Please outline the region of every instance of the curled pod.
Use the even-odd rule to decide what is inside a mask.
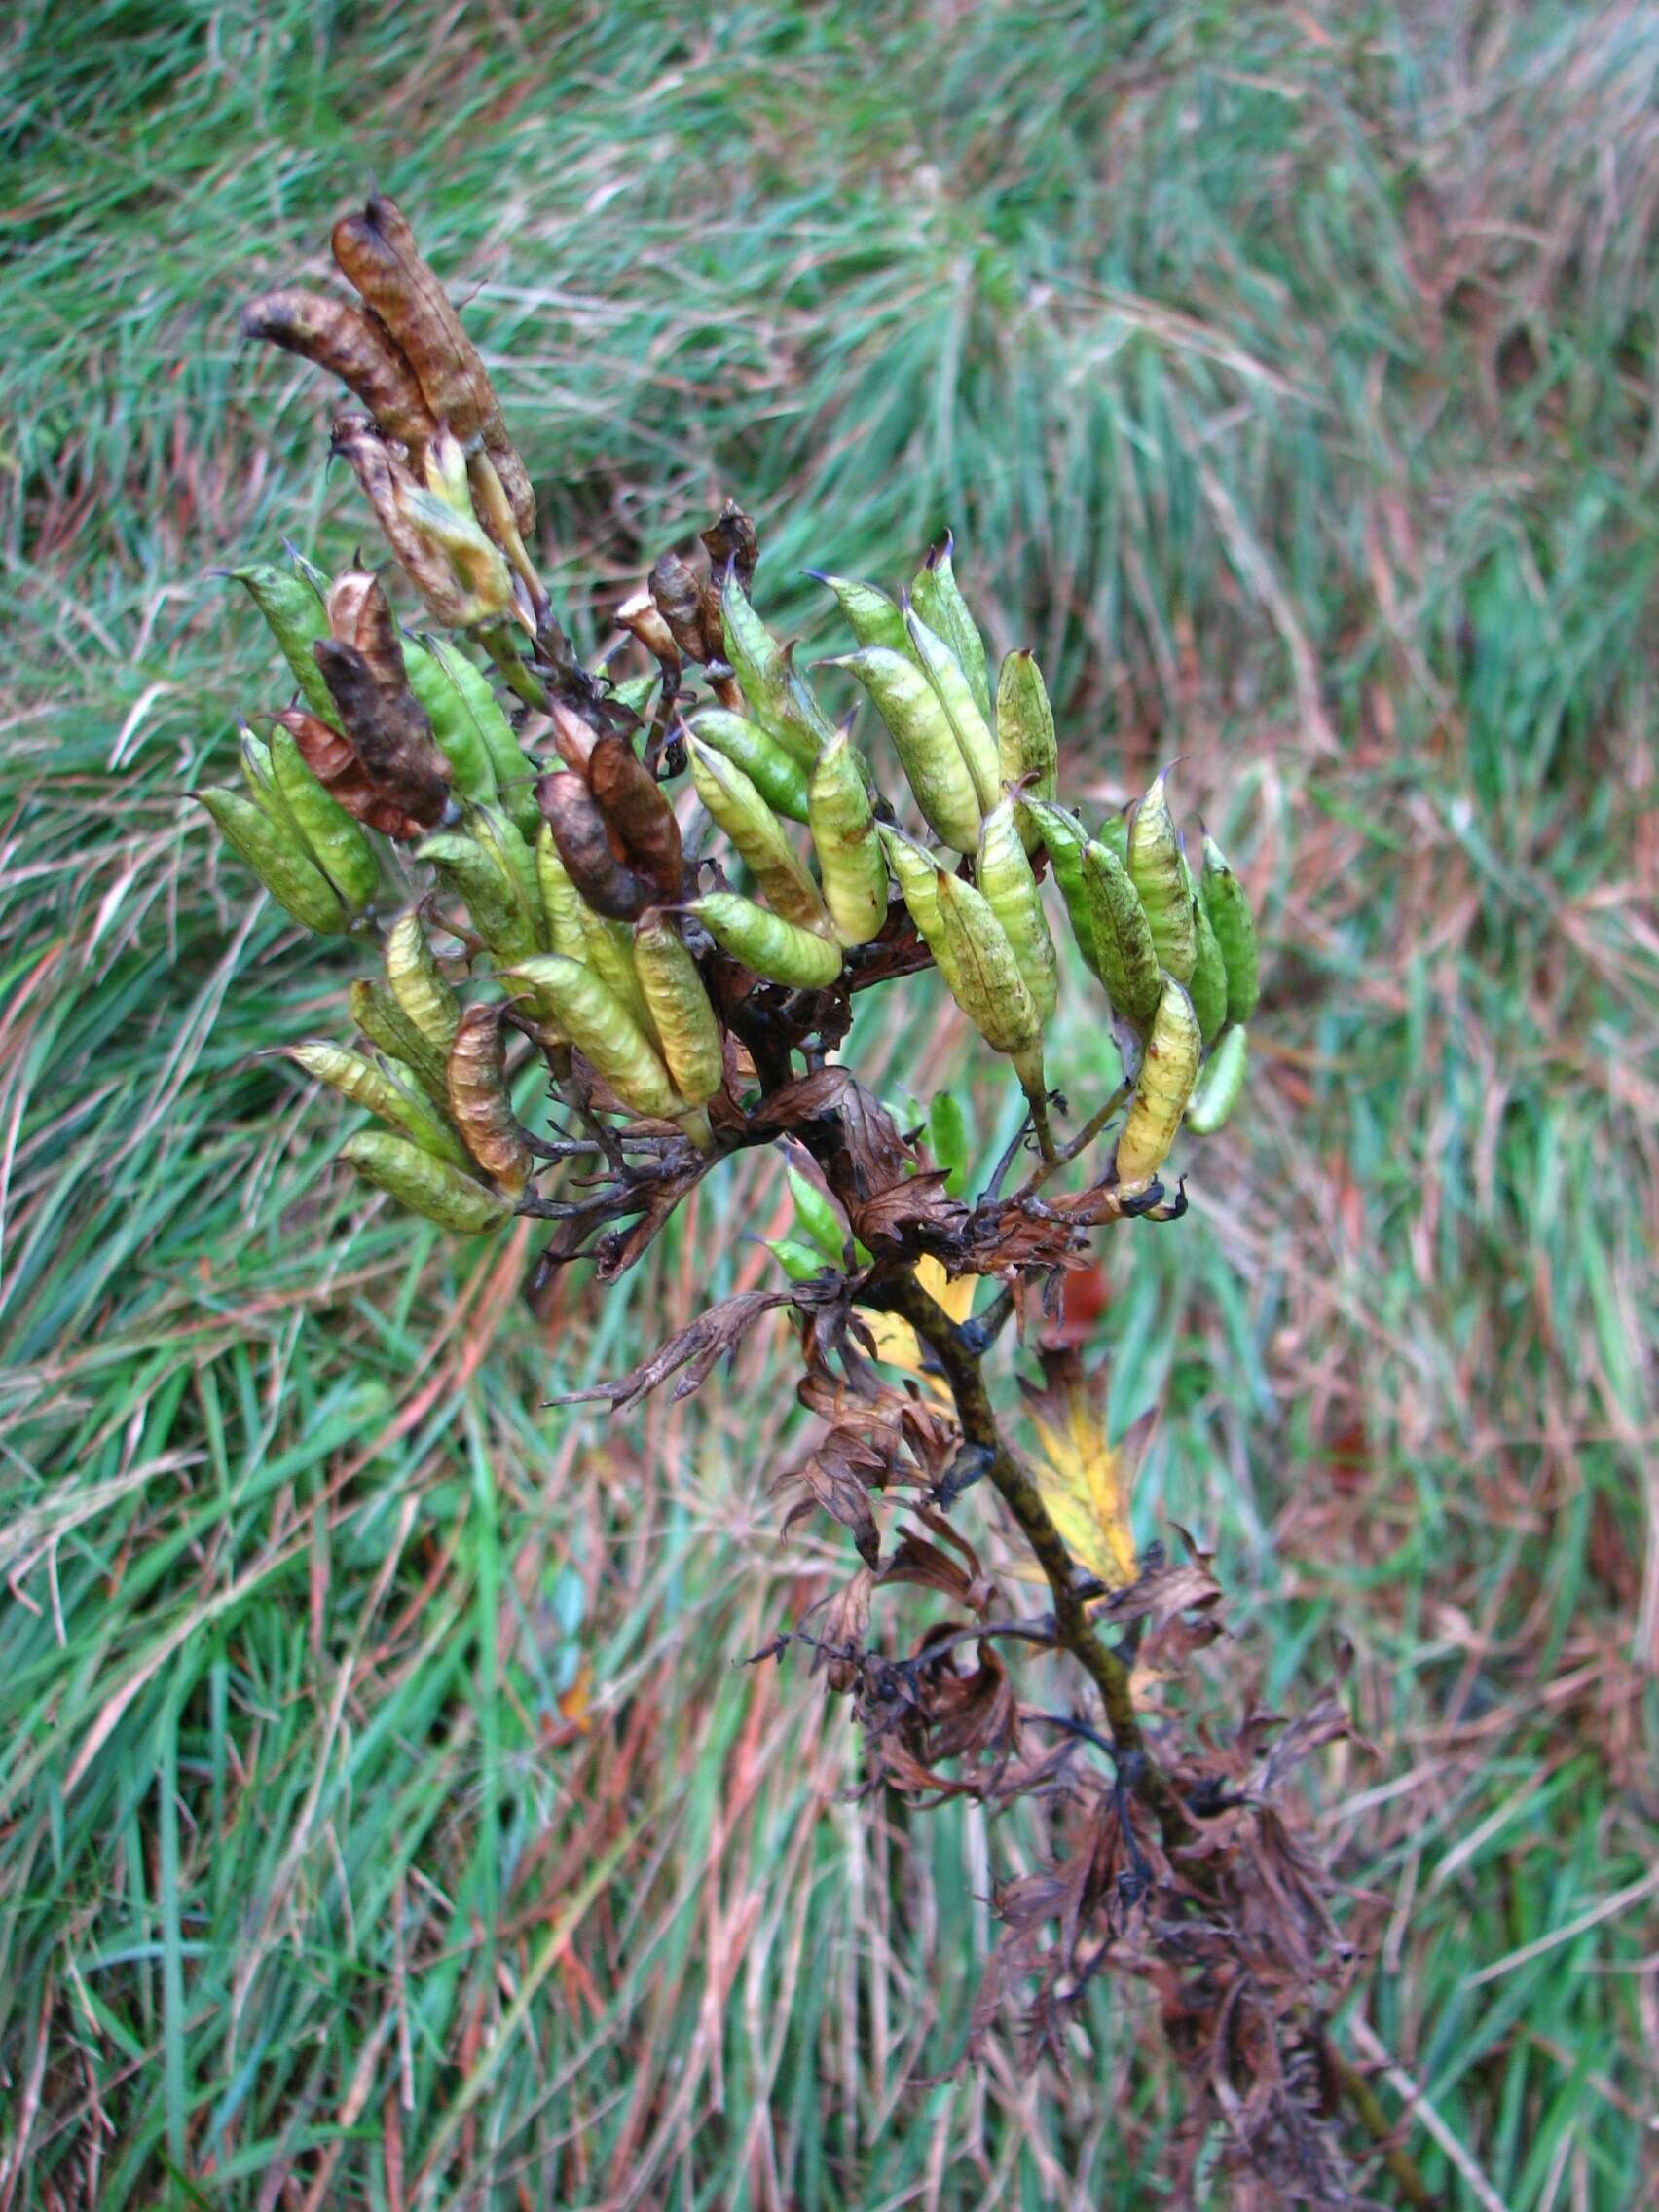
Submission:
[[[789,842],[779,821],[754,783],[725,755],[702,745],[694,736],[686,741],[693,779],[703,804],[753,872],[774,908],[786,919],[809,929],[825,929],[830,918],[816,883]]]
[[[809,820],[809,773],[755,722],[720,708],[698,711],[686,727],[706,747],[721,755],[747,776],[775,813],[803,824]]]
[[[670,552],[660,557],[648,574],[646,589],[679,652],[690,661],[701,663],[720,656],[722,645],[719,622],[710,625],[707,619],[707,603],[701,578],[680,555]]]
[[[220,831],[293,921],[322,936],[341,934],[349,927],[350,917],[337,892],[301,844],[297,832],[284,832],[255,801],[231,789],[210,788],[193,795],[212,818]]]
[[[720,595],[722,641],[726,656],[756,722],[803,767],[809,769],[823,744],[832,735],[832,727],[784,647],[756,613],[734,571],[726,576]]]
[[[349,1007],[353,1024],[361,1035],[384,1055],[414,1075],[425,1096],[448,1115],[446,1055],[413,1024],[388,987],[364,978],[355,978],[349,989]]]
[[[435,1115],[426,1101],[366,1056],[327,1041],[313,1040],[288,1049],[287,1056],[315,1080],[402,1133],[432,1158],[447,1160],[463,1168],[468,1164],[467,1155],[454,1131]]]
[[[359,648],[331,637],[318,640],[313,651],[335,703],[339,719],[370,782],[404,814],[424,825],[433,826],[442,820],[450,804],[446,763],[432,742],[430,722],[406,684],[396,690],[382,685]]]
[[[590,793],[610,830],[621,839],[626,860],[655,886],[660,898],[678,898],[683,886],[684,866],[681,836],[674,811],[651,773],[639,758],[629,738],[612,730],[597,737],[587,764]]]
[[[1015,815],[1022,825],[1022,840],[1028,852],[1039,842],[1047,855],[1062,896],[1075,940],[1089,971],[1099,977],[1090,907],[1084,881],[1083,856],[1089,840],[1079,820],[1052,800],[1026,798],[1015,799]]]
[[[673,1120],[685,1111],[686,1103],[675,1089],[663,1061],[638,1021],[588,967],[555,953],[522,962],[509,972],[509,980],[524,986],[551,1016],[626,1107],[638,1115]]]
[[[692,1107],[701,1107],[719,1090],[723,1080],[722,1043],[718,1020],[694,960],[667,918],[652,908],[634,925],[633,965],[670,1076],[679,1094]]]
[[[1193,909],[1197,951],[1194,970],[1188,987],[1198,1021],[1204,1048],[1208,1049],[1226,1022],[1228,1007],[1227,977],[1222,953],[1206,909],[1192,881],[1191,872],[1183,855],[1183,869]]]
[[[1058,980],[1057,958],[1035,876],[1018,830],[1014,802],[1006,796],[984,817],[976,863],[976,883],[1009,940],[1020,975],[1036,1006],[1040,1020],[1046,1022],[1057,1004]]]
[[[482,1234],[499,1228],[513,1213],[512,1203],[479,1182],[474,1175],[444,1161],[436,1160],[407,1140],[387,1132],[363,1130],[347,1141],[339,1157],[369,1182],[384,1191],[404,1207],[455,1232]]]
[[[1084,891],[1088,908],[1097,974],[1114,1008],[1144,1033],[1155,1017],[1162,995],[1161,977],[1150,923],[1126,869],[1109,848],[1091,840],[1082,855]]]
[[[824,936],[790,921],[735,892],[711,892],[689,903],[685,910],[699,920],[722,950],[765,980],[801,989],[819,990],[830,987],[840,973],[842,962],[840,947]]]
[[[314,642],[330,633],[323,599],[311,583],[300,576],[264,563],[250,565],[231,571],[232,577],[247,590],[274,636],[311,713],[337,727],[337,712],[327,685],[312,654]]]
[[[910,599],[922,621],[946,643],[965,677],[981,716],[988,720],[992,713],[986,655],[982,639],[956,580],[953,566],[953,536],[948,531],[942,544],[930,550],[926,562],[912,582]]]
[[[913,655],[940,699],[973,782],[981,811],[988,811],[997,802],[1001,788],[1001,767],[997,745],[988,720],[988,707],[982,711],[969,680],[950,646],[908,607],[905,611],[906,628]]]
[[[370,419],[348,413],[334,419],[330,450],[348,461],[391,549],[435,620],[448,627],[461,628],[479,617],[471,600],[459,583],[447,553],[406,518],[403,501],[422,489],[401,457],[401,449],[385,441]]]
[[[890,733],[922,815],[939,837],[960,853],[976,850],[982,814],[978,791],[944,709],[931,682],[915,662],[891,648],[870,646],[822,665],[844,668],[868,690]]]
[[[758,557],[758,539],[753,521],[734,500],[727,498],[714,522],[699,533],[699,538],[707,554],[712,573],[722,577],[729,568],[734,571],[738,584],[746,593],[750,591]]]
[[[1051,802],[1057,787],[1057,742],[1052,711],[1040,667],[1031,651],[1017,650],[1005,657],[999,676],[996,710],[996,734],[1003,784],[1019,787],[1025,798]]]
[[[447,1084],[451,1117],[471,1159],[498,1190],[515,1198],[523,1195],[535,1162],[525,1133],[515,1118],[506,1079],[503,1007],[498,1004],[474,1004],[462,1013],[447,1059]]]
[[[343,572],[328,589],[326,604],[330,635],[358,651],[380,687],[396,693],[407,687],[407,674],[402,640],[388,601],[376,574],[354,567]]]
[[[600,731],[566,702],[554,699],[549,710],[555,747],[566,766],[581,778],[583,789],[587,788],[591,756]]]
[[[1243,1024],[1231,1024],[1223,1033],[1196,1082],[1186,1111],[1187,1127],[1199,1136],[1215,1133],[1227,1123],[1241,1093],[1248,1064],[1248,1031]]]
[[[1042,1094],[1042,1016],[1023,979],[1010,939],[984,897],[979,892],[941,869],[935,872],[940,933],[949,960],[940,966],[957,1003],[993,1049],[1010,1056],[1028,1093]]]
[[[1197,958],[1197,940],[1181,848],[1167,800],[1166,772],[1160,772],[1138,804],[1128,828],[1127,869],[1144,907],[1161,967],[1184,985],[1191,977]]]
[[[464,629],[508,614],[514,606],[512,577],[499,548],[470,513],[461,513],[447,496],[409,480],[395,485],[394,500],[398,517],[412,540],[419,540],[434,566],[441,562],[447,570],[459,615],[442,617]]]
[[[577,773],[567,771],[540,776],[535,788],[539,809],[550,828],[563,865],[584,904],[603,917],[633,921],[658,897],[648,879],[615,855],[603,814]]]
[[[275,787],[311,854],[354,916],[372,903],[380,888],[380,859],[360,824],[328,792],[308,765],[291,730],[280,722],[274,729],[267,754]]]
[[[437,1054],[447,1057],[461,1018],[461,1003],[434,957],[417,909],[402,913],[387,934],[383,952],[387,984],[400,1011]]]
[[[1184,986],[1166,976],[1158,1009],[1149,1030],[1133,1095],[1116,1150],[1116,1177],[1123,1196],[1133,1196],[1147,1188],[1166,1159],[1191,1095],[1198,1070],[1201,1045],[1197,1017]]]
[[[1201,896],[1221,952],[1227,977],[1227,1019],[1235,1024],[1246,1023],[1255,1011],[1259,994],[1259,957],[1255,925],[1247,894],[1212,836],[1204,839]]]
[[[261,296],[242,309],[240,323],[244,336],[272,344],[308,360],[340,379],[368,409],[382,432],[410,448],[418,447],[433,434],[437,425],[411,366],[383,324],[354,305],[318,293],[283,288]]]
[[[809,821],[822,882],[823,896],[837,937],[843,945],[863,944],[880,933],[887,913],[887,867],[875,827],[868,792],[847,731],[841,730],[827,743],[813,768],[809,793]]]
[[[545,917],[551,950],[577,960],[583,956],[583,915],[587,911],[559,853],[550,825],[543,822],[535,844],[535,865],[542,910]]]
[[[498,858],[469,833],[446,831],[429,838],[419,848],[417,857],[432,865],[465,905],[471,926],[498,961],[519,961],[532,956],[539,949],[537,934],[526,917],[519,892]]]
[[[806,574],[831,591],[860,646],[878,645],[913,658],[903,608],[877,586],[809,570]]]
[[[612,619],[631,635],[663,666],[679,676],[682,663],[682,651],[672,630],[647,588],[641,588],[615,608]]]
[[[305,764],[328,793],[346,811],[367,828],[401,842],[417,840],[426,828],[372,781],[349,739],[332,724],[304,710],[290,708],[274,719],[289,732]]]

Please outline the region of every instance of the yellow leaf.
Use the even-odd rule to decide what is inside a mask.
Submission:
[[[862,1315],[875,1344],[875,1357],[918,1377],[941,1402],[948,1402],[949,1392],[940,1378],[925,1369],[923,1347],[910,1322],[891,1313],[870,1311]],[[922,1287],[958,1325],[970,1318],[977,1278],[972,1274],[949,1278],[941,1262],[930,1254],[920,1260],[915,1273]]]
[[[1132,1489],[1141,1455],[1154,1416],[1143,1417],[1115,1449],[1108,1441],[1104,1366],[1088,1376],[1076,1351],[1068,1347],[1042,1347],[1046,1382],[1041,1390],[1026,1385],[1027,1411],[1046,1456],[1032,1466],[1044,1503],[1072,1559],[1112,1591],[1133,1584],[1138,1572],[1130,1515]]]

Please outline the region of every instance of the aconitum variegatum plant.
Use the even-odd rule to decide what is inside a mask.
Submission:
[[[972,2045],[1016,2009],[1031,2044],[1065,2058],[1089,1982],[1106,1972],[1149,1981],[1189,2083],[1188,2175],[1219,2155],[1244,2202],[1349,2203],[1332,2088],[1347,2080],[1325,2026],[1354,1969],[1281,1786],[1299,1755],[1345,1725],[1334,1697],[1286,1730],[1257,1714],[1190,1741],[1137,1710],[1136,1675],[1171,1674],[1222,1632],[1208,1557],[1135,1553],[1128,1499],[1139,1436],[1108,1443],[1102,1383],[1047,1327],[1053,1290],[1105,1228],[1161,1235],[1185,1209],[1167,1161],[1221,1127],[1244,1089],[1258,961],[1249,899],[1211,838],[1194,851],[1173,817],[1166,778],[1092,830],[1061,800],[1063,755],[1040,668],[1017,650],[993,674],[945,540],[898,596],[826,572],[854,646],[838,660],[874,706],[873,731],[832,720],[756,606],[756,532],[733,502],[706,529],[695,560],[668,549],[615,614],[643,662],[625,681],[577,659],[537,571],[535,499],[481,359],[395,205],[379,197],[336,226],[334,256],[359,300],[279,290],[248,306],[244,327],[337,376],[360,403],[332,428],[423,614],[419,636],[401,625],[381,577],[360,565],[330,580],[302,560],[237,571],[272,627],[295,695],[241,730],[244,786],[199,793],[222,832],[296,923],[375,948],[377,971],[350,987],[357,1042],[310,1042],[294,1057],[374,1119],[341,1157],[395,1201],[461,1235],[489,1235],[523,1214],[553,1224],[528,1294],[578,1256],[593,1261],[598,1294],[640,1258],[683,1198],[732,1152],[769,1147],[794,1189],[798,1234],[776,1245],[778,1280],[722,1302],[595,1395],[623,1408],[670,1379],[683,1395],[767,1312],[790,1314],[816,1440],[784,1477],[790,1520],[822,1509],[847,1530],[859,1559],[842,1587],[762,1656],[802,1647],[866,1731],[870,1784],[919,1799],[1041,1797],[1053,1862],[995,1893],[1004,1930],[970,2028]],[[970,1201],[959,1110],[941,1095],[924,1129],[906,1131],[838,1058],[855,995],[932,968],[1025,1094],[1019,1137]],[[1062,916],[1096,985],[1125,1074],[1066,1134],[1044,1048],[1060,974],[1051,928]],[[1046,1611],[1019,1608],[952,1518],[974,1486],[991,1491],[1047,1596]],[[1011,1318],[1043,1373],[1020,1385],[1038,1451],[1018,1453],[987,1367]],[[896,1656],[872,1624],[880,1599],[906,1582],[943,1598],[947,1615]],[[530,1055],[546,1066],[546,1127],[520,1124],[510,1083]],[[1074,1675],[1063,1712],[1020,1691],[1045,1655]]]

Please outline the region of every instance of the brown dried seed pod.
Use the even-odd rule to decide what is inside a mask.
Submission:
[[[509,501],[518,530],[527,544],[534,541],[537,520],[534,489],[523,460],[503,431],[499,439],[494,437],[487,424],[484,434],[484,444]]]
[[[682,665],[681,649],[668,623],[647,589],[641,589],[615,609],[614,618],[618,626],[628,631],[662,664],[678,674]]]
[[[634,920],[660,897],[649,880],[617,857],[611,848],[605,816],[577,774],[564,772],[542,776],[535,785],[536,801],[549,825],[565,869],[584,902],[594,912],[610,919]]]
[[[421,824],[434,828],[443,818],[450,800],[446,765],[432,739],[429,720],[406,685],[393,690],[381,684],[363,652],[336,638],[317,640],[313,651],[358,758],[372,783]]]
[[[562,758],[581,779],[585,787],[588,779],[588,764],[599,733],[586,719],[566,702],[555,699],[549,709],[554,744]]]
[[[672,551],[661,556],[650,571],[646,588],[680,650],[686,658],[699,663],[720,656],[718,598],[711,629],[705,585],[688,564]]]
[[[349,739],[313,714],[293,708],[275,718],[293,735],[304,762],[336,801],[366,827],[397,841],[413,841],[424,835],[427,826],[373,783]]]
[[[242,309],[241,327],[246,336],[276,345],[310,361],[340,379],[366,407],[384,433],[413,447],[430,436],[436,425],[411,365],[379,319],[357,306],[310,291],[283,289],[265,294]]]
[[[399,450],[386,443],[369,418],[346,413],[334,421],[331,450],[348,461],[393,552],[440,626],[463,628],[472,617],[470,600],[459,584],[447,555],[406,520],[403,501],[424,490],[404,462]]]
[[[357,568],[345,571],[331,587],[325,604],[332,637],[359,651],[381,687],[397,691],[407,687],[407,671],[398,628],[383,587],[374,573]]]
[[[621,837],[627,860],[649,877],[661,897],[676,899],[681,895],[684,875],[681,835],[675,814],[652,776],[637,756],[629,740],[616,732],[608,732],[596,741],[589,762],[589,788],[609,828]]]
[[[722,578],[728,564],[734,564],[739,581],[745,592],[749,592],[758,556],[757,535],[752,521],[736,503],[728,498],[715,523],[699,534],[709,558],[712,572],[716,578]]]
[[[450,1112],[468,1153],[498,1190],[516,1198],[526,1190],[534,1161],[524,1131],[515,1120],[506,1082],[503,1024],[504,1005],[498,1003],[472,1005],[463,1011],[449,1052],[446,1073]]]
[[[487,447],[510,446],[498,403],[482,361],[434,273],[420,254],[412,231],[393,202],[378,194],[370,197],[361,214],[347,215],[334,228],[332,242],[337,264],[384,323],[409,360],[432,417],[446,421],[464,444],[482,435]]]

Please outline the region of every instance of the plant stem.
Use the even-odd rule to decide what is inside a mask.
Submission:
[[[1122,1084],[1077,1134],[1056,1152],[1051,1147],[1046,1152],[1042,1162],[1018,1194],[1018,1198],[1028,1198],[1040,1190],[1058,1168],[1068,1163],[1088,1148],[1101,1132],[1110,1119],[1126,1102],[1134,1087],[1126,1082]]]
[[[1398,2186],[1404,2201],[1418,2212],[1435,2212],[1441,2201],[1429,2188],[1414,2158],[1400,2141],[1371,2084],[1342,2054],[1329,2035],[1324,2036],[1324,2060],[1372,2139],[1382,2148],[1383,2162]]]

